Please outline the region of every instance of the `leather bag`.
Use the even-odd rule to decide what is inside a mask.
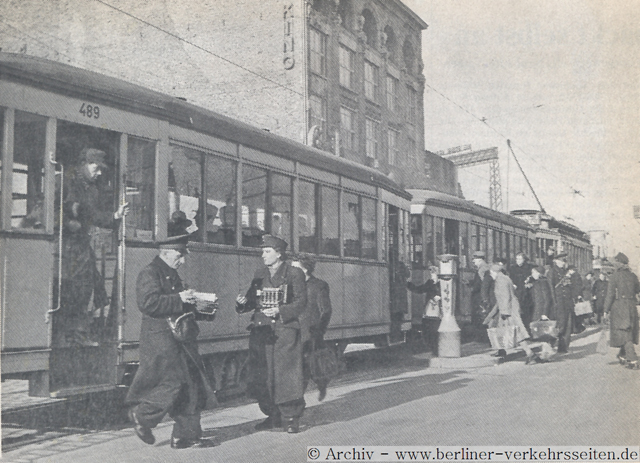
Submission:
[[[576,316],[578,316],[590,314],[593,312],[591,304],[589,301],[582,301],[584,302],[580,302],[576,303],[574,310]]]
[[[181,315],[174,315],[167,318],[167,321],[173,336],[178,342],[188,342],[195,341],[199,333],[199,328],[195,318],[195,314],[192,312],[188,312]]]
[[[334,352],[334,351],[325,345],[318,345],[314,342],[312,342],[312,350],[308,355],[308,359],[311,379],[315,382],[320,381],[327,381],[338,375],[338,361]]]

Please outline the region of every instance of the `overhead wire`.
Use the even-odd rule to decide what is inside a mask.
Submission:
[[[239,68],[249,73],[274,84],[279,87],[287,90],[293,93],[304,97],[303,94],[277,81],[265,76],[212,51],[180,36],[145,20],[119,8],[112,5],[102,0],[93,0],[144,24],[165,34],[189,45],[221,60]]]

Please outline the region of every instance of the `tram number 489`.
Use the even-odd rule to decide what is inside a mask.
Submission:
[[[85,103],[82,103],[81,107],[79,111],[82,115],[87,117],[88,118],[93,118],[98,119],[100,116],[100,110],[99,106]]]

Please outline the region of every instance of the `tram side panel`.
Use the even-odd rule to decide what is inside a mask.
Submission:
[[[53,241],[40,239],[0,238],[0,260],[2,320],[2,375],[48,370],[49,325],[46,321],[47,311],[51,308],[52,280],[52,271],[54,264]]]

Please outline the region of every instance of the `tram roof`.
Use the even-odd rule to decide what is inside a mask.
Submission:
[[[202,108],[175,97],[151,90],[119,79],[54,61],[26,55],[0,52],[0,79],[13,81],[73,97],[89,98],[97,103],[106,104],[117,108],[163,120],[184,128],[204,133],[252,148],[280,155],[289,159],[386,189],[410,201],[411,195],[387,176],[375,169],[325,152],[207,109]]]
[[[441,192],[430,190],[425,190],[407,189],[413,195],[412,206],[412,213],[422,213],[427,205],[432,205],[467,212],[471,214],[520,228],[534,229],[529,223],[512,215],[499,212],[456,196]]]

